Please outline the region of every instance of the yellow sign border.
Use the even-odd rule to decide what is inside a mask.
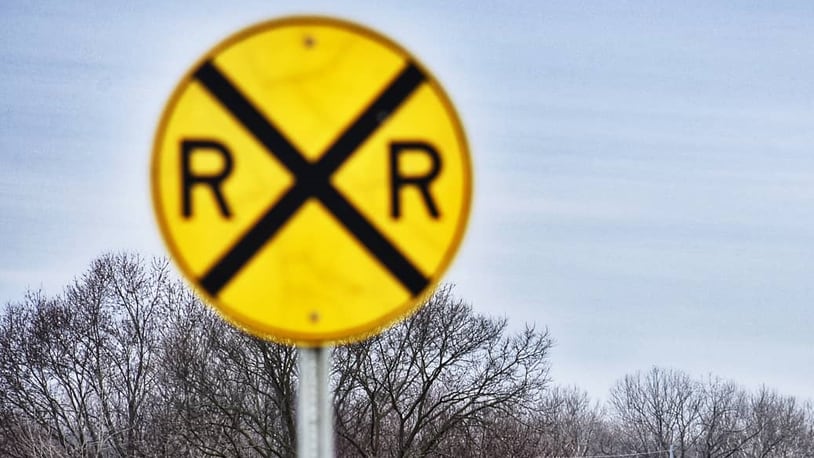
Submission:
[[[309,346],[320,346],[333,343],[348,343],[362,340],[377,334],[406,317],[419,308],[436,286],[458,252],[470,218],[472,197],[472,168],[470,150],[460,118],[453,104],[434,75],[411,53],[392,40],[377,31],[350,21],[323,16],[308,15],[283,17],[260,22],[242,29],[221,41],[198,59],[177,84],[163,110],[153,142],[150,169],[152,205],[163,241],[187,281],[199,296],[223,318],[232,325],[256,337],[281,343]],[[160,206],[158,168],[158,157],[169,120],[183,92],[194,78],[194,73],[199,67],[236,43],[261,31],[292,25],[304,26],[313,25],[324,25],[342,28],[364,36],[385,46],[410,59],[426,76],[425,82],[434,89],[450,118],[456,136],[461,148],[464,196],[460,217],[451,242],[434,272],[428,276],[427,286],[419,293],[376,320],[365,324],[348,328],[341,332],[305,333],[261,323],[235,318],[225,311],[229,307],[224,307],[218,298],[210,295],[198,285],[198,280],[169,236],[170,232]]]

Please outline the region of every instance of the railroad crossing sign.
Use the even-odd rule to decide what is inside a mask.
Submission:
[[[181,271],[226,319],[254,334],[276,340],[312,344],[359,339],[378,331],[415,308],[447,268],[462,239],[470,207],[471,173],[466,139],[454,108],[436,80],[406,50],[374,31],[339,20],[315,17],[294,17],[263,23],[235,34],[207,53],[179,83],[165,109],[154,142],[151,170],[153,202],[162,235]]]

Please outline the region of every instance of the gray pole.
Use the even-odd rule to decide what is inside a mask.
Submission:
[[[332,398],[329,387],[329,376],[331,365],[331,347],[321,347],[311,348],[299,347],[299,389],[297,401],[297,445],[299,458],[334,458]]]
[[[674,458],[674,451],[673,446],[671,443],[669,450],[669,458]]]

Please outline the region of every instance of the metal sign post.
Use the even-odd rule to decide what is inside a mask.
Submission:
[[[334,454],[333,431],[333,418],[332,399],[329,386],[332,347],[317,347],[313,348],[299,347],[298,352],[299,376],[299,388],[297,402],[297,438],[298,458],[333,458]]]

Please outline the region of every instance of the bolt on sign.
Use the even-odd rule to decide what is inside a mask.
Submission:
[[[437,282],[461,243],[470,207],[471,181],[470,159],[461,123],[441,86],[415,58],[388,38],[361,26],[339,20],[317,17],[293,17],[262,23],[235,34],[204,55],[178,84],[164,111],[154,142],[151,171],[154,208],[163,238],[183,274],[226,319],[253,334],[275,340],[310,345],[359,339],[377,332],[411,311]]]

